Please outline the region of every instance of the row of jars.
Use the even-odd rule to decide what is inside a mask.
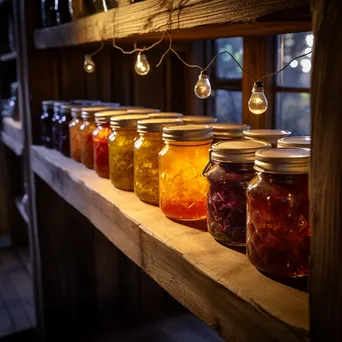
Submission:
[[[123,110],[119,108],[105,111],[103,107],[74,108],[70,110],[74,119],[69,123],[70,139],[70,154],[73,159],[96,171],[100,177],[109,178],[116,188],[135,192],[142,201],[159,206],[164,214],[171,219],[189,221],[207,219],[208,232],[218,241],[229,246],[246,246],[249,259],[259,270],[281,277],[297,277],[307,274],[308,265],[310,229],[309,223],[308,176],[310,137],[288,137],[292,132],[273,130],[250,130],[247,125],[233,124],[216,124],[214,118],[206,117],[187,116],[177,113],[163,113],[150,109]],[[208,150],[211,156],[208,164]]]

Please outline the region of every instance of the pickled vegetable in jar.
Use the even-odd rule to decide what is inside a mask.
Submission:
[[[152,113],[148,114],[149,119],[150,118],[157,119],[175,119],[183,117],[183,115],[182,113],[170,112],[160,112],[158,113]]]
[[[73,105],[67,104],[69,105],[62,105],[60,108],[60,117],[58,121],[59,133],[59,146],[58,150],[64,155],[68,157],[70,157],[70,143],[69,128],[69,124],[72,119],[71,113],[71,109]]]
[[[134,189],[134,143],[137,137],[138,139],[137,124],[139,120],[146,119],[146,115],[136,115],[124,115],[112,117],[110,123],[112,130],[108,138],[109,144],[109,157],[110,179],[113,185],[118,189],[133,191]]]
[[[162,119],[151,119],[139,121],[137,130],[139,134],[139,138],[135,141],[134,148],[134,192],[140,200],[150,204],[157,205],[159,204],[159,170],[158,155],[164,145],[162,138],[162,131],[163,127],[183,124],[182,120],[178,119]]]
[[[81,162],[88,168],[93,169],[94,165],[93,151],[93,147],[92,132],[97,128],[95,121],[95,112],[99,112],[101,111],[110,109],[109,107],[103,106],[95,106],[93,107],[87,107],[82,109],[81,115],[83,122],[79,129],[80,135],[81,158]]]
[[[310,136],[292,136],[294,137],[289,137],[278,139],[277,147],[280,148],[306,148],[311,149],[311,140]]]
[[[309,221],[309,209],[308,178],[310,150],[302,149],[271,149],[256,152],[255,167],[258,175],[250,182],[247,192],[247,254],[250,261],[257,269],[276,277],[298,277],[307,275],[310,250],[310,239],[311,233]]]
[[[271,144],[265,142],[253,140],[234,140],[236,141],[220,142],[212,145],[210,162],[204,171],[204,174],[209,181],[207,226],[210,234],[218,241],[226,245],[243,246],[246,244],[246,190],[249,183],[255,176],[254,164],[255,152],[261,149],[271,148]]]
[[[94,168],[97,174],[101,177],[105,178],[109,178],[109,159],[108,138],[111,132],[110,123],[110,118],[114,116],[124,115],[127,114],[127,111],[113,110],[106,110],[95,114],[95,120],[97,127],[93,132],[93,140],[94,162]]]
[[[230,123],[214,123],[216,124],[212,124],[213,132],[213,144],[218,143],[216,142],[235,140],[241,139],[245,136],[243,136],[243,131],[246,130],[250,129],[250,126],[246,124]]]
[[[81,113],[82,109],[78,107],[74,107],[71,109],[71,113],[72,119],[69,124],[69,128],[70,148],[70,157],[76,161],[81,163],[81,156],[80,135],[80,128],[83,123],[83,119],[81,117]]]
[[[207,116],[200,116],[190,115],[186,115],[182,117],[184,124],[196,124],[209,125],[217,122],[217,119],[213,117]]]
[[[181,126],[165,127],[163,130],[163,139],[166,145],[164,146],[159,155],[159,167],[160,207],[162,211],[168,218],[178,220],[192,221],[205,219],[207,214],[207,200],[208,182],[202,173],[205,166],[207,165],[209,157],[209,150],[212,139],[212,127],[205,125],[185,125]]]
[[[42,101],[42,105],[41,126],[41,144],[46,147],[48,148],[52,148],[52,118],[54,113],[53,109],[54,101]]]
[[[64,104],[68,104],[68,102],[56,101],[53,106],[54,113],[52,117],[52,123],[51,127],[52,133],[52,147],[57,150],[59,150],[59,142],[60,136],[59,127],[60,111],[60,107]]]
[[[244,137],[247,139],[249,139],[265,141],[272,144],[272,147],[277,147],[277,143],[278,139],[285,137],[287,137],[291,135],[291,131],[284,130],[270,129],[249,129],[251,130],[247,130],[243,131]]]

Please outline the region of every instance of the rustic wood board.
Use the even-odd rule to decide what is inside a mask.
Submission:
[[[14,60],[18,57],[17,56],[16,52],[11,52],[4,54],[0,55],[0,60],[1,62],[5,62],[9,61]]]
[[[1,135],[1,139],[4,144],[12,150],[19,156],[22,154],[23,150],[23,135],[22,126],[20,122],[21,121],[16,121],[9,117],[5,117],[4,119],[3,117],[3,123]]]
[[[221,334],[225,339],[263,341],[269,339],[289,341],[300,340],[308,340],[309,319],[308,308],[308,294],[270,279],[258,272],[248,261],[244,254],[224,247],[213,240],[208,233],[166,219],[158,208],[140,202],[133,193],[117,190],[111,185],[109,180],[101,179],[92,171],[55,151],[38,146],[31,146],[31,160],[33,171],[55,190],[60,196],[83,214],[115,245],[182,304]]]
[[[213,0],[209,1],[197,0],[167,0],[163,1],[157,0],[148,0],[128,6],[125,6],[87,17],[56,27],[46,28],[35,31],[35,46],[39,49],[83,44],[116,38],[121,39],[131,37],[142,39],[147,36],[151,38],[165,31],[169,24],[170,12],[172,11],[171,24],[174,39],[190,40],[195,39],[205,39],[221,37],[284,33],[284,32],[305,31],[311,29],[309,0]]]

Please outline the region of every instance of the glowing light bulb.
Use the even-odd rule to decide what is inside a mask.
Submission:
[[[92,56],[90,55],[85,55],[84,58],[84,70],[88,73],[93,73],[95,70],[95,64],[92,59]]]
[[[198,80],[194,88],[194,92],[197,97],[201,99],[205,99],[209,97],[210,96],[212,91],[211,86],[208,75],[204,74],[201,73],[198,78]]]
[[[267,110],[268,106],[268,102],[266,97],[264,93],[264,90],[263,83],[259,81],[255,83],[253,87],[252,94],[248,102],[248,105],[249,109],[252,113],[257,115],[262,114]]]
[[[135,65],[135,69],[136,73],[142,76],[146,75],[149,73],[150,69],[150,65],[146,57],[146,55],[139,52],[137,56],[137,59]]]

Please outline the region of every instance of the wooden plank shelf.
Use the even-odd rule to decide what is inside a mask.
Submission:
[[[172,12],[170,29],[174,40],[188,40],[235,36],[266,35],[311,30],[311,18],[309,0],[241,0],[237,1],[217,0],[206,1],[190,0],[185,2],[180,0],[172,1],[147,0],[142,2],[96,14],[59,26],[41,29],[35,32],[35,46],[39,49],[85,44],[109,40],[114,38],[130,40],[159,39],[161,33],[167,29],[170,23],[170,12]]]
[[[2,124],[1,139],[4,144],[12,150],[15,154],[19,156],[22,155],[23,149],[23,135],[22,126],[20,121],[16,121],[9,117],[4,117],[3,120]]]
[[[12,52],[8,53],[0,55],[0,60],[1,62],[5,62],[9,61],[16,60],[17,56],[16,52]]]
[[[225,340],[261,340],[307,341],[309,334],[308,294],[302,291],[275,281],[258,272],[248,261],[243,253],[221,246],[206,232],[167,219],[158,208],[139,201],[133,193],[115,189],[108,180],[99,178],[94,171],[90,170],[55,151],[39,146],[31,146],[31,164],[34,171],[41,178],[65,200],[90,220],[95,227],[100,231],[118,248],[181,303],[219,333]]]

